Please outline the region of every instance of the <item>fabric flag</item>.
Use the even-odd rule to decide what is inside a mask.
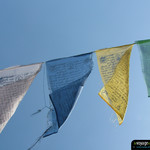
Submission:
[[[54,133],[58,132],[58,130],[66,120],[74,105],[84,84],[85,81],[91,72],[93,66],[92,57],[92,53],[87,53],[89,54],[85,54],[66,58],[59,59],[48,61],[46,62],[47,74],[48,86],[50,91],[50,95],[49,96],[52,104],[48,115],[50,124],[48,129],[47,129],[43,135],[43,137],[45,137]]]
[[[34,64],[23,66],[17,66],[9,68],[2,70],[0,70],[0,131],[1,133],[3,129],[9,120],[15,112],[20,102],[23,98],[27,91],[29,87],[36,75],[40,70],[42,63],[37,63],[39,64]]]
[[[129,66],[130,56],[133,45],[133,44],[129,45],[121,46],[119,47],[109,48],[101,50],[97,50],[96,52],[99,69],[102,79],[104,86],[99,93],[99,96],[116,112],[119,124],[121,124],[123,121],[125,114],[128,102],[129,82]]]
[[[140,50],[140,55],[142,67],[142,72],[143,72],[146,84],[147,85],[148,97],[150,97],[150,39],[148,40],[146,40],[136,41],[136,45],[137,43]]]

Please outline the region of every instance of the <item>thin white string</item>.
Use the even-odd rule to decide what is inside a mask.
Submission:
[[[42,108],[37,110],[37,111],[31,114],[31,116],[33,116],[41,112],[43,109],[48,108],[49,110],[49,108],[46,103],[45,89],[45,72],[46,68],[45,67],[45,63],[42,65],[44,65],[43,70],[43,93],[44,103],[44,107],[42,107]]]

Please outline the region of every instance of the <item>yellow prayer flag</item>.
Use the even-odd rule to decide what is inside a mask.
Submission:
[[[122,124],[125,115],[128,102],[129,82],[129,66],[130,56],[133,45],[134,44],[129,44],[131,45],[127,45],[111,48],[109,48],[101,50],[97,50],[96,52],[99,69],[102,79],[104,86],[99,93],[99,96],[116,112],[119,124]]]

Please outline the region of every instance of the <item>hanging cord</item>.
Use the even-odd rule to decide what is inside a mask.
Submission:
[[[45,89],[45,69],[46,71],[45,67],[45,63],[43,69],[44,69],[43,74],[43,88],[44,102],[44,107],[40,109],[39,109],[35,112],[30,115],[33,116],[39,113],[46,108],[48,108],[49,110],[49,108],[46,103]]]
[[[135,42],[133,43],[124,45],[112,47],[104,48],[93,51],[89,52],[90,53],[95,53],[96,51],[103,50],[107,49],[120,47],[126,46],[129,45],[127,46],[131,45],[135,45],[137,43]]]
[[[49,129],[48,127],[47,130],[39,137],[38,138],[33,145],[29,148],[26,150],[30,150],[34,148],[37,143],[41,141],[44,135]]]
[[[50,108],[47,108],[50,110],[47,116],[48,118],[48,120],[47,124],[48,122],[46,130],[42,133],[42,135],[38,137],[34,143],[33,142],[32,146],[29,146],[31,147],[26,150],[32,150],[43,138],[46,133],[50,130],[51,130],[51,127],[53,131],[54,127],[53,129],[54,125],[55,127],[55,123],[53,125],[53,120],[55,122],[56,116],[53,115],[57,115],[55,113],[54,107],[53,109],[51,105]],[[56,133],[57,133],[57,131],[55,131],[51,134]],[[57,128],[58,128],[57,124],[56,127]]]

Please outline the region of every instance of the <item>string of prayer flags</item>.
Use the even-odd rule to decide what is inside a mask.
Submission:
[[[111,48],[109,48],[101,50],[97,50],[96,52],[99,70],[102,78],[103,84],[104,82],[104,87],[100,90],[99,95],[115,112],[117,115],[118,120],[119,124],[122,124],[125,115],[128,102],[129,81],[129,66],[130,56],[133,45],[134,44],[129,44],[131,45],[127,45]]]
[[[4,70],[0,70],[0,134],[6,125],[9,120],[15,112],[19,104],[23,98],[32,82],[35,77],[40,70],[42,63],[36,63],[38,64],[34,64],[23,66],[17,66],[5,69]]]
[[[43,138],[58,132],[59,128],[63,125],[73,108],[81,92],[86,80],[90,74],[92,70],[93,66],[93,62],[92,57],[93,52],[88,53],[69,57],[46,61],[46,67],[48,88],[49,92],[49,107],[45,106],[44,108],[40,109],[32,115],[39,113],[45,108],[50,109],[47,115],[48,123],[48,127],[45,131],[28,150],[30,150]],[[115,112],[117,116],[119,124],[120,125],[122,124],[124,119],[128,103],[129,87],[129,68],[131,51],[134,44],[125,45],[111,48],[102,49],[95,51],[97,58],[98,65],[101,77],[104,85],[98,94]],[[32,82],[42,67],[42,63],[39,63],[22,66],[17,66],[1,70],[0,71],[0,134],[4,128],[11,117],[12,117],[21,101],[26,93]],[[147,87],[148,93],[149,98],[150,96],[150,67],[150,39],[148,40],[143,40],[134,42],[139,46],[142,65],[142,69]]]
[[[49,127],[42,136],[45,137],[57,132],[58,132],[58,130],[62,125],[65,121],[70,113],[83,87],[85,82],[92,70],[93,64],[92,57],[92,53],[88,53],[86,54],[78,55],[76,56],[59,59],[47,61],[46,63],[47,75],[48,87],[50,92],[49,96],[50,98],[51,104],[49,112]]]
[[[146,84],[147,85],[148,97],[150,97],[150,39],[148,40],[146,40],[136,41],[136,45],[137,43],[140,51],[140,55],[142,67],[142,72],[143,72]]]

